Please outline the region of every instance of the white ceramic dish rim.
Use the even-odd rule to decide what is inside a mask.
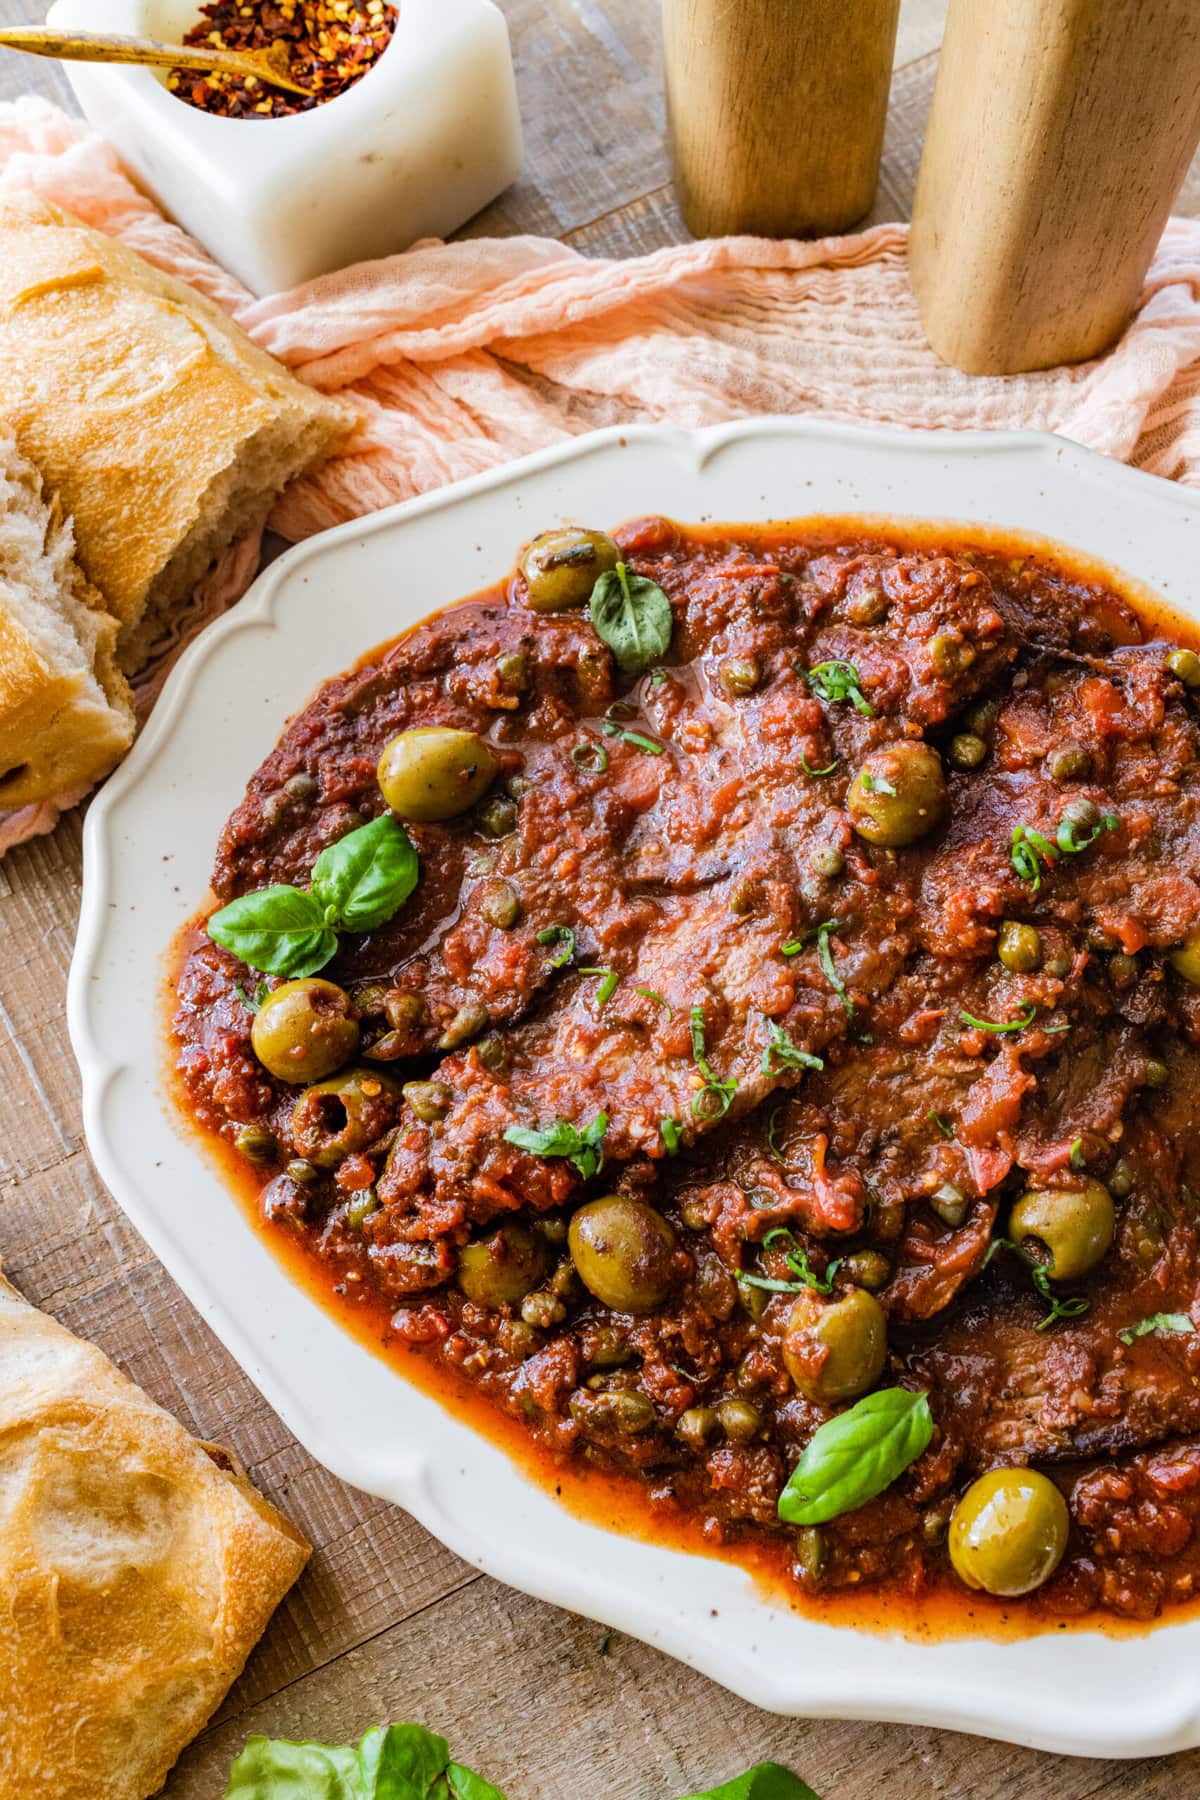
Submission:
[[[158,1000],[162,947],[203,894],[215,833],[283,722],[319,681],[426,612],[501,575],[522,538],[554,516],[610,524],[648,510],[689,518],[792,518],[820,512],[968,519],[1051,535],[1146,579],[1181,611],[1200,539],[1200,498],[1045,434],[892,432],[823,422],[768,418],[696,432],[642,426],[599,432],[307,541],[270,566],[239,606],[207,630],[180,660],[136,749],[103,789],[86,819],[83,905],[68,995],[70,1033],[82,1073],[86,1135],[99,1172],[166,1268],[301,1442],[342,1479],[401,1504],[458,1554],[510,1585],[633,1634],[691,1664],[756,1704],[784,1714],[892,1720],[977,1732],[1064,1753],[1110,1757],[1164,1753],[1200,1743],[1199,1619],[1130,1638],[1081,1631],[1004,1643],[985,1640],[913,1642],[825,1625],[764,1600],[739,1568],[602,1531],[559,1506],[500,1451],[362,1347],[286,1276],[196,1145],[172,1125],[162,1098]],[[307,586],[338,563],[360,576],[340,613],[366,606],[372,555],[437,542],[454,570],[452,593],[422,584],[422,602],[401,617],[376,616],[349,653],[316,647],[286,697],[270,693],[272,661],[302,629]],[[222,742],[214,753],[229,766],[215,802],[210,778],[187,759],[186,741],[238,680],[264,708],[243,707],[246,744]],[[199,828],[189,798],[216,818]],[[179,879],[188,858],[204,873]]]

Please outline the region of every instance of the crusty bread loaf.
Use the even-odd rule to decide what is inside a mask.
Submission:
[[[18,440],[73,519],[79,561],[119,624],[117,655],[126,671],[138,667],[173,602],[193,587],[220,549],[263,521],[274,497],[291,477],[322,462],[353,425],[354,413],[298,382],[211,304],[128,249],[31,193],[0,199],[0,415],[12,420]]]
[[[70,792],[105,775],[129,746],[135,730],[130,691],[114,660],[117,625],[75,562],[70,524],[44,496],[39,472],[19,453],[12,436],[0,428],[0,809],[20,807]]]
[[[198,1442],[115,1368],[105,1355],[27,1303],[0,1277],[0,1794],[7,1800],[140,1800],[158,1791],[172,1763],[218,1705],[310,1551],[303,1537],[218,1453]]]

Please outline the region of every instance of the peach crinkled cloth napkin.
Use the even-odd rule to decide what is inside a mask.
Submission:
[[[791,413],[923,427],[1048,429],[1160,475],[1200,486],[1200,221],[1171,220],[1161,241],[1133,322],[1112,352],[1091,363],[1005,378],[970,378],[940,363],[924,340],[905,268],[906,227],[895,223],[816,242],[732,238],[672,247],[628,261],[590,260],[557,241],[528,237],[423,243],[403,254],[329,275],[282,295],[256,300],[137,190],[104,140],[42,101],[27,99],[0,106],[0,192],[30,186],[206,294],[302,379],[357,400],[363,422],[344,454],[279,497],[269,526],[290,541],[604,425],[643,420],[698,426],[756,414]],[[142,682],[139,699],[144,712],[181,643],[243,591],[257,568],[258,543],[242,541],[209,573]],[[60,807],[46,806],[0,816],[0,850],[55,825]]]

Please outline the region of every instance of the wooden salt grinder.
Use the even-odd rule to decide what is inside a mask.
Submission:
[[[1132,313],[1154,250],[1200,137],[1200,4],[1195,0],[951,0],[915,200],[909,251],[910,275],[929,342],[944,360],[972,374],[1003,374],[1077,361],[1099,354],[1120,334]]]
[[[872,205],[878,176],[900,0],[663,0],[667,100],[674,178],[680,207],[689,230],[696,236],[748,233],[776,236],[841,231],[859,220]]]

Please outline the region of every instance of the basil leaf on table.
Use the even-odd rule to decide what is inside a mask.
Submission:
[[[875,1391],[820,1427],[806,1447],[778,1501],[778,1517],[788,1524],[819,1525],[863,1505],[880,1493],[923,1453],[932,1438],[933,1423],[926,1394],[897,1387]]]
[[[276,885],[239,897],[212,915],[208,922],[208,936],[253,969],[294,979],[315,973],[331,959],[337,947],[337,933],[326,920],[324,910],[312,893],[285,885]]]
[[[820,1800],[814,1790],[783,1766],[772,1762],[757,1765],[738,1777],[716,1788],[697,1794],[682,1796],[680,1800]]]
[[[673,619],[669,598],[653,580],[630,573],[623,562],[618,562],[615,568],[600,575],[592,591],[590,602],[591,622],[598,635],[613,652],[622,671],[627,674],[642,674],[667,652],[672,635]]]
[[[314,974],[332,960],[341,930],[369,931],[386,922],[411,895],[419,875],[418,855],[406,832],[389,813],[353,831],[321,852],[314,866],[311,891],[283,884],[244,894],[216,912],[208,919],[207,935],[253,969],[294,979]]]
[[[334,911],[340,929],[370,931],[387,921],[411,894],[418,880],[418,855],[406,832],[390,814],[383,815],[324,849],[313,866],[311,891],[323,906]]]
[[[469,1769],[451,1761],[446,1740],[414,1723],[369,1729],[356,1748],[251,1737],[232,1768],[225,1800],[506,1800],[501,1791]]]

